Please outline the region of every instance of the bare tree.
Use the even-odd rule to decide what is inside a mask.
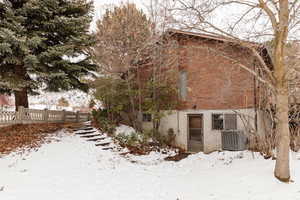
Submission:
[[[288,44],[287,50],[286,63],[289,67],[289,70],[287,74],[288,75],[289,87],[289,100],[291,105],[290,106],[290,114],[289,118],[290,122],[291,148],[295,151],[299,151],[300,149],[300,43],[296,41],[293,41]]]
[[[138,131],[142,131],[142,111],[146,111],[159,117],[153,117],[160,120],[160,111],[163,107],[162,105],[170,105],[167,103],[163,103],[158,99],[169,97],[169,91],[173,91],[168,85],[170,73],[162,73],[168,71],[166,68],[172,64],[169,63],[177,61],[171,57],[165,58],[164,53],[172,48],[177,48],[172,44],[166,43],[160,33],[164,28],[164,23],[156,18],[158,16],[156,8],[150,9],[151,13],[149,19],[142,11],[137,9],[135,5],[130,3],[118,5],[106,10],[105,14],[97,23],[97,31],[96,33],[97,43],[92,50],[95,61],[99,66],[99,72],[106,76],[109,84],[115,81],[121,82],[127,86],[125,95],[130,104],[129,108],[125,112],[129,119],[131,125]],[[107,91],[105,88],[105,93],[110,93],[116,91]],[[100,88],[104,94],[104,89],[98,84]],[[112,76],[116,79],[111,80]],[[167,11],[158,11],[162,13]],[[101,80],[99,83],[104,83]]]
[[[240,63],[236,65],[245,69],[268,87],[274,96],[274,103],[276,106],[275,116],[276,128],[276,145],[277,149],[276,158],[277,156],[274,174],[279,180],[286,182],[290,180],[289,158],[290,144],[289,117],[289,72],[291,68],[286,62],[287,46],[288,39],[299,35],[300,15],[300,1],[276,0],[200,0],[173,0],[174,4],[168,8],[169,13],[168,18],[172,17],[173,26],[196,31],[206,33],[225,38],[233,43],[237,43],[251,50],[258,61],[263,73],[258,73],[254,70]],[[265,41],[270,39],[273,42],[270,48],[270,52],[272,59],[272,67],[269,66],[258,52],[252,41]]]
[[[136,119],[137,117],[137,111],[140,110],[140,101],[137,106],[135,99],[137,98],[136,92],[133,92],[135,85],[134,79],[134,75],[144,52],[144,47],[151,36],[151,22],[144,13],[136,8],[135,4],[126,3],[128,4],[123,4],[106,9],[106,10],[102,18],[97,21],[97,28],[96,37],[97,41],[96,45],[92,50],[95,60],[99,67],[99,72],[107,76],[114,76],[124,80],[127,86],[127,90],[132,92],[128,92],[131,106],[130,112],[128,113],[134,126],[137,130],[141,130],[141,126]]]

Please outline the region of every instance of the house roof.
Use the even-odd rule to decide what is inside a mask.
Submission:
[[[221,42],[228,43],[244,48],[254,47],[257,51],[263,58],[271,70],[273,69],[272,59],[271,58],[270,53],[266,45],[259,43],[252,42],[240,40],[239,41],[231,39],[227,37],[218,35],[211,35],[202,33],[198,33],[194,32],[186,31],[175,29],[168,29],[167,32],[168,35],[172,36],[179,35],[188,36],[200,39],[217,41]]]
[[[246,41],[241,40],[237,41],[224,36],[218,35],[213,35],[201,33],[186,31],[175,29],[169,29],[168,28],[167,33],[171,35],[177,34],[189,36],[196,37],[209,40],[212,40],[224,42],[233,43],[241,45],[242,43],[251,46],[261,49],[262,48],[266,48],[264,44]]]
[[[224,37],[220,37],[212,35],[211,35],[200,33],[193,32],[180,30],[176,29],[169,29],[168,28],[167,33],[172,34],[180,34],[192,36],[205,38],[214,40],[223,41],[229,41]]]

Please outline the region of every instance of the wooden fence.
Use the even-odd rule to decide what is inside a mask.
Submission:
[[[89,121],[90,119],[90,113],[74,112],[65,111],[61,111],[47,110],[48,109],[43,110],[29,109],[30,108],[19,107],[18,111],[17,112],[13,111],[0,111],[0,126],[3,125],[23,124],[38,123],[55,123],[76,122],[82,122]]]

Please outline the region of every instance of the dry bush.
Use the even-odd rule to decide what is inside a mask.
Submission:
[[[74,126],[71,124],[31,124],[29,125],[16,125],[5,127],[0,128],[0,154],[8,154],[17,150],[23,151],[26,149],[30,149],[35,150],[39,148],[43,143],[48,143],[52,140],[47,136],[53,136],[57,135],[57,131],[66,128],[70,128]]]

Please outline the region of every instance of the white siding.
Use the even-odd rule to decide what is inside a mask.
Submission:
[[[239,110],[191,110],[177,111],[173,111],[172,114],[168,115],[161,120],[160,133],[167,134],[169,128],[173,128],[174,132],[176,135],[176,140],[175,138],[176,145],[186,150],[188,145],[188,114],[203,114],[204,134],[204,152],[209,153],[217,150],[221,150],[221,130],[212,130],[212,113],[226,113],[231,114],[235,113],[242,114],[250,123],[249,125],[254,129],[254,118],[255,114],[254,109],[241,109]],[[237,130],[245,130],[245,127],[243,121],[238,115],[237,120]],[[153,124],[149,123],[144,123],[144,128],[151,128]]]

